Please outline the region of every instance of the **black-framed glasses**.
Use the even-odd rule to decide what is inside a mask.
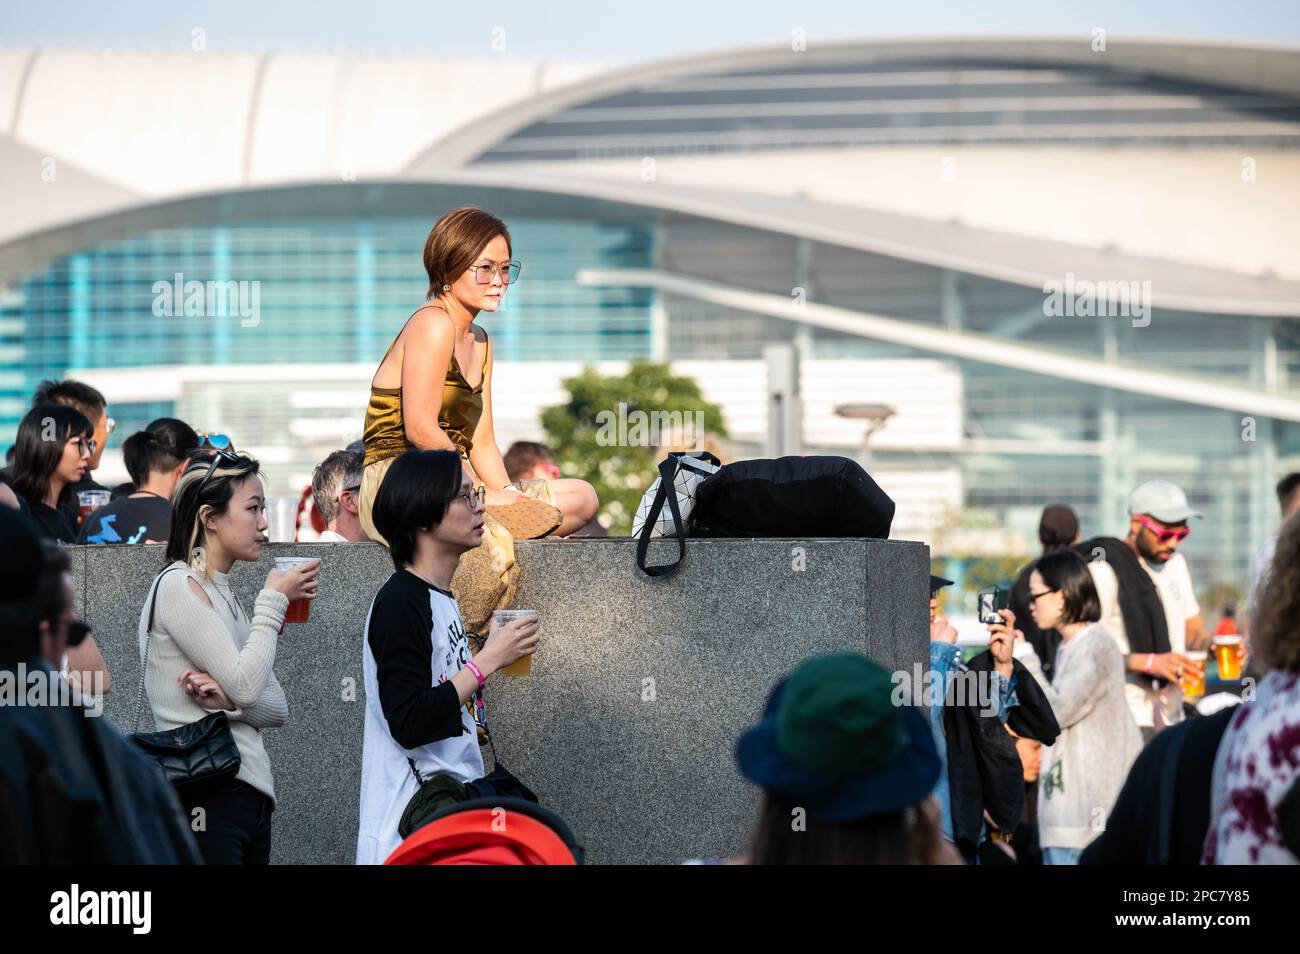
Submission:
[[[481,485],[476,488],[472,488],[461,495],[469,503],[471,510],[476,509],[482,505],[486,497],[486,485]]]
[[[77,437],[77,445],[79,453],[91,456],[95,454],[98,446],[97,441],[93,438]]]
[[[361,488],[361,484],[356,484],[358,485],[348,486],[341,489],[340,493],[349,492],[358,492]]]
[[[481,285],[487,285],[491,283],[494,276],[499,274],[503,284],[509,285],[517,281],[522,267],[520,262],[511,261],[500,266],[493,264],[482,264],[475,266],[471,266],[470,270],[474,272],[476,282]]]
[[[1058,589],[1050,589],[1036,594],[1032,593],[1028,593],[1029,599],[1029,605],[1032,606],[1036,603],[1037,599],[1052,593],[1058,592]]]

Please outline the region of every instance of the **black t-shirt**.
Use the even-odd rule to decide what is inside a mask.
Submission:
[[[172,511],[169,501],[151,494],[146,496],[118,498],[91,513],[82,526],[77,542],[84,544],[106,544],[115,543],[138,544],[149,542],[166,543],[169,537]]]
[[[39,534],[46,539],[72,544],[76,542],[76,533],[75,524],[61,508],[52,508],[42,502],[28,499],[27,502],[29,515]]]

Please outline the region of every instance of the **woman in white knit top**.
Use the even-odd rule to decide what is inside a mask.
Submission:
[[[201,852],[208,864],[268,863],[270,847],[270,818],[276,804],[271,767],[261,736],[262,730],[283,725],[289,715],[285,695],[272,670],[276,648],[290,599],[315,597],[318,561],[286,571],[271,570],[249,616],[231,588],[228,575],[235,561],[257,561],[265,537],[264,492],[256,461],[224,450],[191,460],[173,492],[173,520],[166,554],[172,561],[156,582],[157,598],[152,635],[146,634],[149,603],[143,608],[138,633],[142,659],[148,637],[147,670],[144,675],[145,693],[158,731],[196,722],[218,709],[225,710],[242,761],[237,775],[193,798],[181,797]]]

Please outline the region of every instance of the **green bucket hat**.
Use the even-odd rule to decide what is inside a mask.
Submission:
[[[898,811],[931,793],[939,777],[940,763],[928,722],[912,705],[893,705],[894,685],[888,672],[859,653],[836,653],[807,660],[773,690],[760,722],[744,732],[737,743],[737,758],[742,774],[766,790],[807,809],[809,815],[829,821],[850,821],[876,814]]]

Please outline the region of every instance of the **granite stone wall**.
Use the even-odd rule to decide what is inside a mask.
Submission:
[[[732,749],[738,733],[758,716],[771,686],[801,660],[815,653],[859,649],[893,671],[928,661],[928,548],[916,542],[851,539],[689,540],[687,560],[675,577],[652,580],[635,571],[635,543],[622,538],[522,542],[516,547],[522,574],[517,605],[540,610],[542,639],[530,678],[492,677],[487,690],[488,715],[500,760],[569,821],[593,863],[670,863],[742,850],[757,806],[757,792],[736,771]],[[308,624],[289,626],[279,641],[275,667],[292,712],[287,726],[265,732],[279,801],[272,828],[275,863],[352,863],[360,783],[362,712],[361,639],[369,602],[393,569],[386,549],[368,544],[268,544],[258,565],[237,565],[231,577],[247,612],[276,554],[321,555],[321,587]],[[113,678],[106,714],[128,732],[138,684],[137,626],[147,589],[163,563],[162,546],[72,548],[81,615],[92,624]]]

